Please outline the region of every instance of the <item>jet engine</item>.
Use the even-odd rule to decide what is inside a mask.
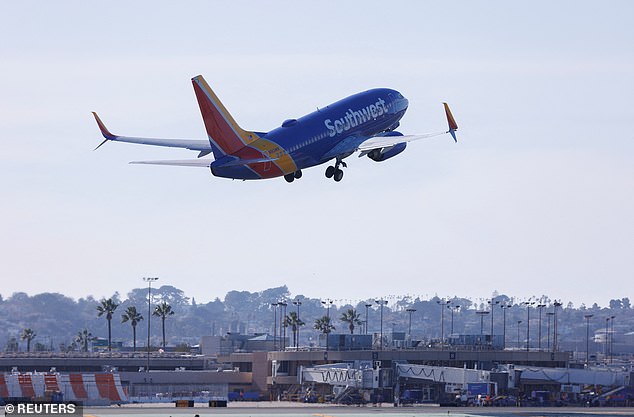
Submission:
[[[404,143],[399,143],[393,146],[375,149],[374,149],[367,153],[367,156],[374,161],[379,162],[386,160],[397,155],[405,150],[407,143],[403,142]]]

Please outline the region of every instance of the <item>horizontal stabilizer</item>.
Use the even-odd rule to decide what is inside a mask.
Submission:
[[[274,159],[270,158],[259,158],[257,159],[239,159],[231,160],[227,162],[218,162],[215,166],[221,167],[239,166],[253,164],[258,163],[273,162],[277,160],[277,158]]]
[[[226,162],[222,160],[217,161],[206,159],[171,160],[141,161],[133,161],[129,164],[137,164],[160,165],[175,166],[198,167],[210,167],[213,162],[217,162],[215,166],[221,167],[240,166],[258,163],[273,162],[278,159],[264,158],[260,158],[258,159],[241,159],[229,160]]]
[[[129,164],[140,164],[157,165],[174,166],[197,167],[210,167],[213,160],[205,159],[191,159],[187,160],[167,160],[145,161],[133,161]]]

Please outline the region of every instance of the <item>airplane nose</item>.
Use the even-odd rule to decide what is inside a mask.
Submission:
[[[398,99],[396,99],[394,105],[394,109],[396,112],[400,112],[406,110],[408,106],[409,103],[407,99],[403,97],[402,97]]]

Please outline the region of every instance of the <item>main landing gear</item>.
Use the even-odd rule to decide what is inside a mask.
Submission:
[[[340,165],[345,168],[348,165],[340,159],[338,157],[337,159],[334,166],[328,166],[325,172],[325,176],[328,178],[332,178],[337,182],[341,181],[343,177],[344,173],[339,167]]]
[[[292,173],[285,175],[284,174],[284,178],[288,183],[292,183],[295,179],[300,179],[302,176],[302,172],[303,171],[299,170]]]

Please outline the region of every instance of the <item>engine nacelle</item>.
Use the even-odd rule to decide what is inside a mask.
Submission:
[[[407,143],[403,142],[390,147],[382,148],[378,149],[374,149],[367,154],[369,158],[377,162],[384,161],[399,154],[405,150]]]

